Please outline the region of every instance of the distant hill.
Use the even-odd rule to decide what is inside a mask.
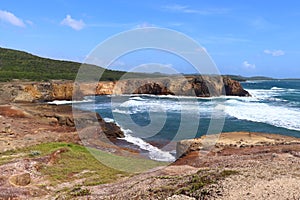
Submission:
[[[224,76],[231,78],[229,79],[235,80],[241,82],[248,81],[246,80],[250,81],[253,80],[251,81],[258,80],[274,80],[274,78],[262,76],[244,77],[246,76],[237,75],[233,75],[230,74],[226,75],[221,75]],[[195,76],[198,74],[183,74],[186,76]]]
[[[0,82],[13,80],[14,79],[26,80],[37,81],[60,80],[75,80],[78,71],[82,63],[67,61],[55,60],[41,57],[33,55],[23,51],[13,50],[12,49],[0,48]],[[110,70],[106,70],[101,77],[101,81],[111,81],[118,80],[127,72],[121,71]],[[127,73],[125,77],[130,78],[157,77],[163,76],[158,74],[134,73]],[[99,72],[99,70],[103,70],[103,68],[93,65],[89,65],[89,73],[94,74]]]
[[[235,75],[224,75],[227,76],[232,79],[238,81],[242,82],[244,81],[248,81],[246,80],[250,81],[253,80],[251,81],[258,80],[274,80],[274,78],[262,76],[245,77],[244,76],[236,75]]]
[[[61,80],[75,80],[78,71],[81,65],[82,64],[77,62],[57,60],[39,57],[26,52],[17,50],[2,48],[0,46],[0,82],[9,81],[14,79],[36,81]],[[156,77],[177,76],[164,74],[158,72],[150,74],[148,73],[136,73],[113,70],[106,70],[102,75],[100,80],[105,81],[113,81],[118,80],[126,73],[126,78],[142,78],[149,77],[151,78]],[[245,77],[237,75],[225,75],[234,80],[240,81],[253,80],[273,80],[269,77],[258,76],[252,77]],[[98,74],[98,72],[104,70],[101,67],[93,65],[88,65],[88,73],[93,74]],[[197,74],[185,74],[185,76],[191,76]]]

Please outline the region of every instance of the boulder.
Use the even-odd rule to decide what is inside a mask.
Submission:
[[[23,174],[14,175],[9,178],[9,182],[14,185],[19,186],[26,186],[30,184],[31,182],[31,177],[29,173],[21,173]]]

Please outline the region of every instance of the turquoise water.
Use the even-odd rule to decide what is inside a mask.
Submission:
[[[246,82],[242,83],[243,87],[251,93],[252,97],[229,97],[207,98],[199,98],[172,96],[158,96],[144,95],[134,96],[130,95],[124,96],[99,96],[95,97],[95,102],[77,104],[82,109],[96,111],[107,121],[114,121],[124,130],[128,137],[126,137],[127,141],[133,143],[150,152],[148,144],[152,142],[166,142],[171,140],[175,141],[179,140],[192,138],[211,133],[238,131],[244,131],[274,133],[298,137],[300,137],[300,80],[289,81],[277,80],[275,81],[260,81]]]

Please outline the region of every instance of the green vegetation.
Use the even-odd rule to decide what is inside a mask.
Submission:
[[[38,80],[61,79],[74,79],[78,70],[80,65],[79,63],[64,61],[53,60],[39,57],[25,52],[8,49],[0,48],[0,81],[8,81],[12,79],[21,79]]]
[[[33,150],[35,151],[31,151],[29,154],[29,156],[33,157],[41,155],[41,152],[39,151]]]
[[[242,82],[245,81],[249,81],[264,80],[274,80],[274,79],[270,77],[260,76],[246,77],[238,75],[225,75],[228,77],[234,80]]]
[[[55,144],[48,144],[52,147],[51,152],[59,149],[66,148],[67,150],[59,155],[59,158],[49,165],[50,164],[44,164],[40,166],[40,172],[49,178],[53,184],[61,182],[71,181],[77,179],[85,178],[84,185],[94,185],[101,184],[113,181],[120,177],[128,174],[119,171],[108,167],[104,165],[97,160],[87,151],[85,147],[79,145],[59,143]],[[47,144],[42,144],[33,148],[40,150],[48,146]]]
[[[40,57],[21,51],[3,48],[0,47],[0,82],[9,81],[14,79],[23,80],[38,81],[61,80],[75,80],[78,71],[82,65],[81,63],[69,61],[56,60],[45,58]],[[101,67],[93,65],[85,64],[84,77],[80,77],[82,79],[90,81],[96,80],[97,82],[99,78],[97,75],[103,72],[100,81],[114,81],[119,80],[125,73],[127,79],[132,78],[147,78],[171,76],[171,75],[162,74],[158,72],[150,74],[148,73],[136,73],[113,70],[105,70]],[[237,75],[225,75],[234,80],[240,81],[253,80],[273,80],[269,77],[258,76],[252,77],[245,77]],[[186,76],[197,75],[199,74],[186,74]]]
[[[70,196],[75,197],[90,195],[91,194],[90,190],[86,188],[87,189],[83,189],[80,187],[76,187],[72,189],[69,193]]]
[[[225,179],[225,178],[229,176],[238,174],[238,172],[233,170],[223,170],[216,172],[205,170],[200,170],[195,174],[189,177],[187,182],[185,184],[186,186],[176,191],[176,194],[184,194],[190,196],[197,197],[202,196],[209,195],[209,191],[207,191],[205,187],[211,184],[215,183],[219,180]]]
[[[59,150],[62,152],[50,163],[40,163],[37,167],[40,172],[50,180],[53,185],[63,182],[69,182],[78,179],[85,179],[83,185],[96,185],[114,181],[121,177],[130,175],[130,173],[121,171],[107,166],[108,161],[115,166],[119,166],[122,165],[121,170],[128,170],[133,173],[138,172],[162,165],[166,165],[166,163],[152,161],[152,160],[132,158],[126,157],[118,156],[94,149],[91,148],[88,150],[83,146],[67,143],[45,143],[14,151],[5,152],[0,154],[0,163],[2,164],[7,163],[16,158],[33,158],[35,159],[46,156],[50,156],[55,152]],[[89,151],[90,150],[99,159],[106,159],[105,162],[97,160]]]
[[[157,197],[157,199],[174,195],[175,194],[183,194],[187,196],[193,197],[197,199],[210,199],[211,191],[209,188],[210,185],[218,182],[219,181],[224,179],[229,176],[238,174],[240,172],[233,170],[229,170],[219,169],[215,170],[211,169],[201,169],[196,173],[191,175],[179,176],[158,176],[159,179],[163,179],[165,183],[163,187],[155,188],[151,188],[148,190],[148,194],[145,194],[146,196]]]
[[[21,51],[14,50],[10,49],[0,48],[0,82],[9,81],[14,79],[25,80],[37,81],[60,80],[75,80],[78,71],[82,63],[67,61],[56,60],[45,58],[40,57]],[[122,71],[108,70],[103,71],[105,69],[94,65],[89,65],[85,64],[86,71],[85,76],[93,79],[87,79],[90,81],[100,79],[94,75],[99,74],[104,71],[101,77],[101,81],[113,81],[118,80],[126,73],[126,78],[160,77],[164,75],[158,74],[134,73],[127,73]]]
[[[99,160],[104,163],[108,166],[111,166],[122,171],[125,171],[133,173],[137,173],[154,168],[159,166],[163,166],[168,164],[170,163],[164,162],[160,162],[147,159],[140,159],[129,157],[119,156],[107,153],[91,148],[89,148],[89,150],[96,159]]]

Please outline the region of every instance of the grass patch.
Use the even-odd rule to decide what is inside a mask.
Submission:
[[[135,172],[139,172],[159,166],[166,165],[166,163],[149,160],[118,156],[91,148],[87,149],[83,146],[69,143],[57,143],[46,143],[28,147],[23,149],[1,153],[0,163],[4,164],[9,162],[16,158],[30,158],[34,159],[48,155],[60,149],[66,149],[66,151],[60,154],[58,159],[53,164],[42,163],[38,165],[39,170],[43,175],[47,176],[53,185],[63,182],[67,182],[78,179],[85,179],[84,185],[96,185],[110,182],[118,179],[121,177],[127,176]],[[15,156],[19,154],[19,157]]]
[[[75,197],[90,195],[91,194],[90,190],[86,188],[87,189],[84,189],[80,187],[76,187],[72,189],[69,193],[70,196]]]
[[[7,150],[9,151],[1,152],[0,155],[0,165],[2,165],[8,163],[17,158],[19,158],[25,156],[25,154],[20,151],[16,150]]]
[[[221,177],[227,178],[226,177],[233,175],[235,175],[239,174],[239,172],[235,170],[224,170],[220,173]]]
[[[119,156],[111,154],[91,148],[89,148],[89,150],[95,157],[97,159],[104,163],[105,163],[105,165],[113,167],[122,171],[126,171],[132,173],[138,173],[160,166],[164,166],[170,163],[165,162],[160,162],[152,160],[146,159],[140,159],[136,158]]]
[[[238,174],[240,172],[233,170],[225,170],[215,171],[203,170],[199,170],[197,173],[189,177],[187,181],[183,184],[183,187],[177,190],[175,194],[183,194],[189,196],[196,197],[194,198],[209,196],[211,192],[206,189],[207,186],[215,183],[220,180],[224,179],[229,176]]]

